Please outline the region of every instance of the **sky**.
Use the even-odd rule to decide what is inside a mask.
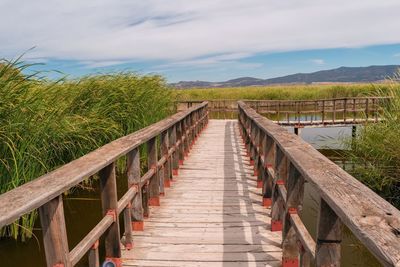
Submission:
[[[53,71],[46,73],[51,77],[66,75],[72,78],[95,73],[104,73],[120,71],[134,71],[141,74],[159,74],[165,76],[168,81],[193,80],[221,81],[245,76],[268,78],[301,72],[310,72],[344,66],[360,66],[400,64],[400,0],[203,0],[199,1],[179,0],[67,0],[0,0],[0,58],[13,59],[23,54],[24,61],[44,64],[33,68]]]

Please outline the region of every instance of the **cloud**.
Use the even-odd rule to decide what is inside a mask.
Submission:
[[[392,56],[396,57],[400,57],[400,53],[397,53]]]
[[[167,62],[209,64],[207,61],[224,62],[235,60],[258,53],[328,48],[353,47],[382,44],[400,43],[400,35],[396,35],[400,21],[400,0],[355,0],[342,0],[328,1],[304,0],[300,2],[296,0],[279,1],[271,0],[210,0],[196,1],[174,0],[119,1],[111,0],[72,0],[68,1],[56,0],[1,0],[0,7],[2,14],[0,18],[0,57],[15,57],[35,45],[35,50],[29,53],[34,58],[72,60],[87,62],[89,66],[103,66],[138,60],[159,60]]]
[[[315,64],[318,65],[324,65],[325,63],[326,62],[322,59],[311,59],[310,61]]]

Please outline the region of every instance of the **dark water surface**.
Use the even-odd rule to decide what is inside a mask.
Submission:
[[[89,191],[85,189],[77,189],[64,197],[64,204],[65,214],[70,250],[98,223],[101,218],[101,203],[99,197],[99,186],[97,182],[93,182]],[[38,221],[34,232],[37,239],[33,238],[27,242],[20,242],[10,239],[4,239],[0,240],[0,267],[27,266],[37,267],[41,266],[45,266],[45,262],[40,225]],[[348,171],[352,169],[352,164],[340,157],[338,151],[344,148],[339,140],[344,137],[351,137],[351,127],[330,127],[328,128],[307,128],[301,129],[300,136],[337,164]],[[381,266],[376,260],[360,243],[351,233],[348,229],[344,229],[342,248],[342,266]],[[305,224],[311,235],[315,238],[317,221],[317,214],[319,202],[319,198],[314,188],[306,183],[303,210],[300,214]],[[118,177],[118,192],[120,196],[125,192],[127,188],[126,179],[123,177]],[[222,115],[214,114],[213,118],[236,118],[237,114]],[[82,261],[78,266],[87,266],[87,257],[84,257]],[[100,254],[103,255],[105,249],[101,247]],[[287,130],[293,131],[292,127]]]

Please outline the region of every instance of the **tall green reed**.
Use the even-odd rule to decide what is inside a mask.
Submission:
[[[75,80],[61,80],[56,82],[40,79],[38,73],[29,76],[22,74],[31,66],[18,61],[3,61],[0,66],[0,194],[8,191],[34,179],[103,145],[115,139],[135,131],[168,116],[173,110],[172,98],[164,80],[158,76],[142,76],[132,73],[119,73],[115,74],[90,76]],[[24,216],[13,224],[0,230],[0,236],[5,236],[24,239],[30,238],[37,214],[33,212]],[[124,165],[119,163],[120,170]]]

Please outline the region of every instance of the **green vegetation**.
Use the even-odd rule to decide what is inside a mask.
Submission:
[[[252,87],[226,88],[219,88],[174,90],[177,100],[197,100],[228,99],[238,100],[239,99],[251,99],[255,100],[262,99],[292,99],[297,100],[316,99],[360,96],[371,95],[377,95],[385,92],[391,88],[391,85],[387,84],[382,84],[378,86],[370,84],[350,84],[346,85],[296,85],[286,86]]]
[[[381,113],[384,120],[376,124],[369,124],[362,128],[357,137],[352,143],[349,139],[347,144],[353,148],[345,155],[355,162],[357,167],[353,174],[364,183],[398,208],[400,208],[400,137],[400,92],[398,83],[393,83],[389,86],[389,90],[382,91],[378,94],[382,96],[391,96],[392,100],[384,107]]]
[[[117,138],[144,127],[165,117],[172,112],[172,97],[163,79],[157,76],[141,76],[131,73],[122,73],[110,75],[99,75],[86,77],[78,80],[65,80],[53,82],[38,78],[40,74],[35,72],[31,77],[21,73],[31,66],[18,62],[2,62],[0,68],[0,194],[17,187],[85,154]],[[15,238],[19,236],[23,239],[31,237],[31,232],[36,216],[36,212],[25,216],[10,226],[1,229],[0,236],[11,236]]]

